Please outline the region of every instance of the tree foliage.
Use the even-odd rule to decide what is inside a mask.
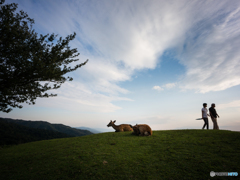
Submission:
[[[80,60],[76,58],[79,54],[76,48],[71,50],[69,43],[75,38],[76,33],[70,35],[65,38],[60,37],[58,40],[57,35],[53,34],[41,35],[43,34],[38,35],[33,28],[34,20],[27,16],[29,15],[23,11],[15,12],[18,6],[14,3],[10,4],[4,4],[4,0],[0,0],[0,48],[0,111],[6,112],[10,112],[12,107],[22,108],[21,103],[25,102],[29,104],[35,104],[36,97],[47,97],[56,96],[56,94],[49,94],[45,92],[51,89],[57,89],[67,80],[72,81],[73,77],[63,77],[67,73],[76,70],[87,63],[88,59],[83,63],[78,64],[72,67],[68,64]]]

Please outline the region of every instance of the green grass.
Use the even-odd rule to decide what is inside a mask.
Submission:
[[[217,131],[211,130],[169,130],[167,131],[154,131],[153,136],[147,137],[133,136],[130,132],[114,133],[105,133],[79,137],[49,140],[29,143],[19,145],[0,149],[0,179],[8,180],[6,179],[40,180],[47,179],[51,180],[58,179],[175,179],[211,179],[210,175],[210,171],[221,172],[236,172],[240,173],[240,133],[222,130]],[[231,177],[214,177],[214,179],[225,179],[223,178],[231,179]]]

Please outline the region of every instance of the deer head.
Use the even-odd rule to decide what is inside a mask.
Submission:
[[[107,126],[109,126],[107,127],[113,126],[116,121],[117,120],[112,121],[112,119]]]

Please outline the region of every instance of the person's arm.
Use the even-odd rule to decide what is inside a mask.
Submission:
[[[219,119],[220,117],[217,113],[216,111],[216,115],[218,116]]]
[[[203,118],[204,111],[202,109],[202,120]]]
[[[211,111],[209,109],[210,117],[212,117]]]
[[[210,117],[213,117],[212,110],[210,107],[209,110]]]

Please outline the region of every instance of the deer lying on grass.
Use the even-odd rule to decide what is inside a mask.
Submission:
[[[135,131],[132,133],[140,136],[148,136],[152,135],[152,131],[150,127],[148,125],[144,124],[140,124],[138,125],[136,124],[135,126],[131,126],[131,128]]]
[[[133,131],[133,128],[132,130],[131,125],[127,124],[116,125],[114,124],[116,121],[117,120],[112,121],[112,119],[108,125],[107,124],[108,127],[112,126],[116,131],[114,132],[120,132],[129,131]]]

